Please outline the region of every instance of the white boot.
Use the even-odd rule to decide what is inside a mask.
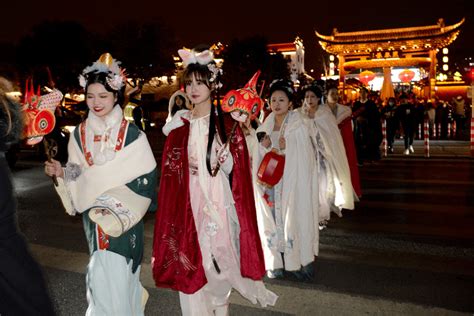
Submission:
[[[414,149],[412,145],[410,145],[409,148],[410,153],[414,153]]]
[[[405,149],[404,154],[405,155],[409,155],[410,152],[409,149]]]

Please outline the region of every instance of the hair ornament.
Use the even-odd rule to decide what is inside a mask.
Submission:
[[[223,74],[223,70],[221,68],[217,67],[217,65],[213,63],[209,63],[207,66],[211,74],[209,81],[209,82],[213,83],[217,82],[216,84],[219,89],[222,87],[222,84],[218,78],[219,77]]]
[[[277,79],[273,80],[269,87],[270,91],[270,95],[273,91],[278,90],[282,90],[287,92],[289,94],[287,95],[292,95],[295,93],[292,82],[288,80],[284,79]]]
[[[222,84],[219,79],[219,78],[223,73],[222,69],[215,64],[214,59],[214,53],[210,50],[205,50],[201,52],[197,52],[194,50],[190,50],[185,48],[178,50],[178,53],[181,58],[183,62],[183,66],[186,67],[191,64],[199,64],[205,66],[206,64],[208,69],[210,73],[209,83],[215,83],[217,88],[221,88]]]
[[[125,69],[120,67],[121,62],[114,59],[110,53],[105,53],[100,56],[98,60],[91,65],[85,68],[82,73],[79,77],[79,83],[81,87],[85,88],[87,84],[87,78],[90,73],[99,73],[103,72],[108,74],[106,80],[108,85],[113,89],[117,91],[123,88],[124,84],[125,86],[126,78]]]
[[[319,82],[315,80],[315,81],[312,82],[302,87],[301,90],[303,93],[307,91],[312,91],[318,98],[322,98],[325,93],[325,83],[323,82]]]
[[[212,52],[210,50],[206,50],[201,52],[197,52],[193,50],[185,49],[179,49],[178,53],[180,57],[183,61],[183,66],[186,67],[190,64],[197,63],[201,64],[202,65],[206,65],[213,61],[214,60],[214,56]]]

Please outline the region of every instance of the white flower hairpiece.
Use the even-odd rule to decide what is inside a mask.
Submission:
[[[108,85],[113,89],[117,91],[121,89],[125,85],[126,79],[125,70],[120,67],[121,62],[114,59],[112,57],[109,53],[105,53],[100,56],[101,57],[90,66],[86,67],[83,71],[79,76],[79,83],[81,87],[85,88],[87,84],[87,78],[88,74],[93,73],[99,73],[103,72],[108,74],[106,80]]]
[[[218,78],[218,76],[222,75],[223,73],[222,69],[216,66],[218,65],[209,63],[207,66],[211,74],[211,78],[210,76],[209,82],[213,83],[214,81],[215,83]],[[220,88],[222,87],[222,83],[221,82],[217,82],[217,87]]]

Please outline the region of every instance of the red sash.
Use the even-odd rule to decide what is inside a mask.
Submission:
[[[85,121],[80,124],[80,134],[81,144],[83,151],[84,156],[89,166],[90,166],[94,165],[91,152],[88,149],[86,143],[86,121]],[[125,135],[128,125],[128,121],[126,121],[124,117],[121,122],[121,124],[117,138],[116,143],[115,150],[116,152],[122,149],[124,145],[125,141]],[[96,141],[98,135],[94,135],[94,141]]]

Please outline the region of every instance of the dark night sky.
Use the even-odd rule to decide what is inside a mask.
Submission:
[[[474,57],[474,0],[427,1],[407,0],[360,1],[332,0],[287,1],[286,5],[274,5],[275,1],[246,0],[236,1],[217,1],[213,0],[201,1],[189,1],[137,0],[133,1],[85,0],[79,1],[49,0],[41,1],[35,0],[17,1],[7,0],[8,4],[2,3],[2,16],[0,20],[0,41],[16,41],[28,32],[32,26],[46,20],[74,20],[82,23],[88,30],[101,32],[124,20],[147,20],[158,19],[172,30],[178,39],[179,44],[190,48],[200,43],[229,42],[235,38],[244,38],[257,35],[265,36],[271,42],[291,42],[298,35],[303,39],[306,50],[306,70],[317,66],[321,51],[314,35],[315,30],[323,34],[330,34],[333,28],[338,28],[340,32],[385,28],[427,25],[435,24],[439,18],[443,17],[447,24],[453,24],[465,17],[466,21],[458,38],[451,48],[452,53],[464,57]]]

